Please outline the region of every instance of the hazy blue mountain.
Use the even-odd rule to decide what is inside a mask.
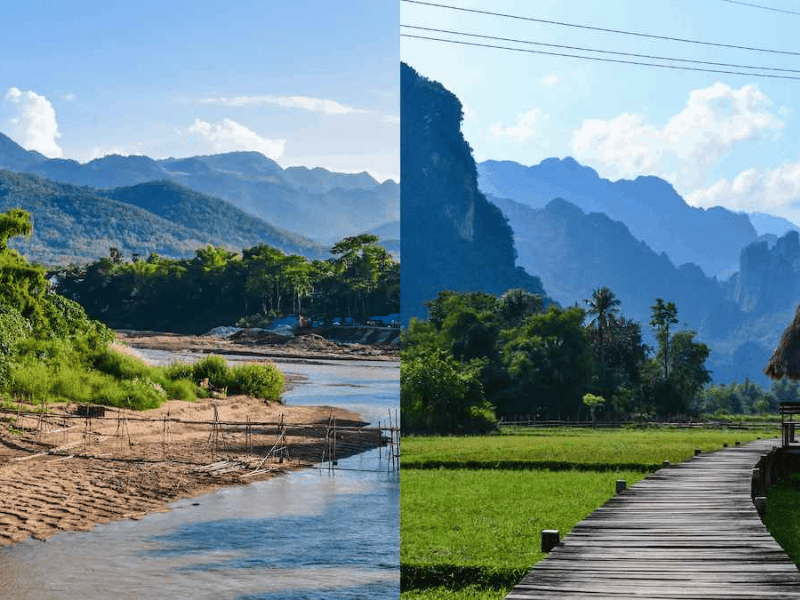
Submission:
[[[800,297],[800,235],[793,230],[771,243],[765,240],[754,242],[741,250],[736,274],[725,281],[706,276],[698,266],[688,263],[676,267],[665,253],[658,253],[632,235],[626,225],[601,213],[585,214],[580,208],[562,199],[553,200],[539,210],[518,202],[489,196],[504,211],[513,229],[521,267],[537,273],[551,296],[563,305],[580,304],[598,287],[608,285],[622,302],[622,313],[641,322],[648,343],[655,345],[649,323],[653,301],[659,296],[677,305],[680,325],[698,331],[700,341],[708,343],[712,351],[708,364],[716,383],[749,380],[768,385],[763,369],[783,330],[791,320]]]
[[[746,213],[759,236],[772,235],[780,237],[792,230],[800,232],[800,228],[792,222],[784,218],[760,212],[750,212]]]
[[[223,199],[244,211],[277,227],[329,245],[347,236],[357,235],[387,222],[399,219],[399,184],[390,180],[380,183],[367,173],[338,173],[319,168],[293,167],[283,169],[276,162],[257,152],[234,152],[177,159],[173,158],[157,160],[144,156],[109,155],[83,164],[73,160],[47,158],[38,153],[27,151],[6,136],[0,134],[0,167],[13,171],[33,173],[54,181],[103,189],[132,186],[152,181],[170,180],[201,193]]]
[[[741,253],[739,271],[733,280],[735,284],[734,293],[737,303],[747,312],[757,316],[784,311],[796,305],[800,298],[800,236],[797,231],[792,230],[779,238],[772,247],[765,241],[752,244],[743,249]]]
[[[689,263],[676,267],[665,253],[658,253],[632,235],[626,225],[601,213],[586,214],[575,205],[562,199],[554,199],[541,209],[534,209],[512,200],[490,197],[505,213],[512,227],[519,256],[518,263],[529,271],[536,272],[551,297],[563,305],[569,305],[591,297],[592,291],[606,285],[621,299],[624,314],[646,325],[649,321],[654,300],[660,297],[676,303],[681,321],[692,328],[714,336],[726,335],[741,314],[734,303],[726,298],[724,287],[715,279],[707,277],[698,266]],[[709,321],[709,314],[729,314],[730,318],[720,322]]]
[[[13,171],[26,170],[30,168],[37,163],[47,160],[45,156],[35,151],[30,151],[26,150],[4,134],[0,133],[0,169],[5,169]]]
[[[265,243],[291,254],[300,254],[313,258],[327,257],[328,253],[324,247],[298,235],[275,227],[258,218],[251,215],[218,198],[199,193],[171,181],[141,183],[130,187],[112,189],[104,192],[110,198],[138,206],[172,222],[203,233],[204,239],[211,239],[238,249],[251,246],[257,243]]]
[[[458,98],[437,82],[421,77],[413,68],[401,63],[401,225],[401,304],[404,321],[425,314],[424,302],[433,299],[440,290],[502,292],[510,288],[521,287],[543,294],[541,282],[515,265],[516,254],[512,231],[501,211],[478,190],[476,166],[469,146],[461,134],[462,107]]]
[[[325,249],[293,234],[281,231],[219,200],[196,193],[171,182],[149,183],[127,188],[104,190],[53,182],[33,175],[0,171],[0,212],[19,206],[32,214],[34,227],[30,241],[15,240],[12,245],[31,260],[51,265],[91,261],[107,255],[111,246],[119,248],[127,258],[134,253],[146,257],[152,252],[171,257],[189,257],[198,248],[207,244],[224,245],[235,251],[264,242],[291,253],[299,253],[316,258],[326,255]],[[146,208],[153,208],[159,215]]]
[[[563,159],[549,158],[534,166],[527,167],[511,161],[484,161],[478,165],[479,185],[484,192],[498,197],[509,198],[534,208],[542,208],[553,198],[562,198],[574,204],[587,213],[600,212],[607,214],[611,219],[623,222],[635,237],[645,242],[658,253],[665,252],[675,264],[692,263],[699,265],[706,274],[727,276],[735,271],[740,249],[756,239],[758,234],[746,215],[736,213],[720,207],[705,209],[690,207],[669,183],[657,177],[650,176],[612,182],[599,176],[596,171],[568,157]]]
[[[395,258],[400,259],[401,255],[400,230],[400,219],[379,226],[366,232],[378,236],[381,245],[389,251]]]
[[[82,164],[72,160],[56,159],[45,161],[34,166],[28,171],[54,181],[98,188],[110,188],[127,186],[154,180],[164,179],[164,172],[157,162],[148,157],[134,155],[130,156],[110,155]]]
[[[283,173],[283,178],[296,188],[301,188],[316,194],[325,193],[337,187],[345,190],[354,189],[373,189],[377,182],[371,175],[365,172],[351,174],[347,173],[335,173],[319,167],[309,168],[302,166],[287,167]]]

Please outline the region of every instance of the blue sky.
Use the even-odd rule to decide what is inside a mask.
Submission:
[[[65,2],[0,3],[0,130],[22,145],[50,156],[86,161],[109,153],[145,154],[159,159],[237,150],[260,150],[283,166],[302,165],[348,172],[369,171],[380,179],[399,177],[399,50],[397,1],[384,0],[351,0],[341,3],[313,0],[308,2],[176,0],[78,1]]]
[[[800,79],[768,79],[754,76],[667,70],[402,38],[401,58],[427,77],[439,81],[459,97],[465,108],[463,131],[478,161],[509,159],[531,166],[550,156],[572,156],[613,180],[651,174],[666,178],[690,204],[705,207],[719,205],[736,210],[763,211],[800,222]],[[570,23],[743,46],[799,52],[800,15],[755,8],[748,3],[800,13],[797,0],[755,0],[743,4],[724,0],[536,0],[434,0],[441,4]],[[696,60],[799,70],[773,73],[800,77],[800,57],[650,39],[444,9],[401,1],[400,19],[403,24],[547,43]],[[465,37],[401,28],[402,33],[458,39]],[[476,42],[520,47],[520,44],[471,38]],[[555,52],[575,52],[539,46],[524,47]],[[737,68],[693,65],[697,67],[741,71]],[[618,56],[622,60],[657,61]]]

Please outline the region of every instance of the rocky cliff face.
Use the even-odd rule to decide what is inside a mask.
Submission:
[[[761,315],[788,310],[800,300],[800,237],[794,229],[778,239],[771,248],[766,240],[752,244],[742,249],[740,259],[740,268],[735,285],[735,298],[743,310],[754,315]]]
[[[401,302],[404,322],[412,316],[425,316],[424,302],[433,299],[440,290],[502,292],[513,287],[522,287],[537,293],[543,293],[540,281],[515,266],[516,254],[512,231],[503,213],[478,190],[476,166],[471,151],[460,130],[462,107],[460,101],[440,84],[422,77],[411,67],[401,64],[401,251]]]

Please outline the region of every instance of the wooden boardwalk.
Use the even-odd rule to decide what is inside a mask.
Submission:
[[[509,600],[536,599],[681,599],[800,599],[800,572],[765,528],[750,498],[752,470],[761,456],[778,443],[774,440],[759,440],[746,445],[695,457],[681,464],[665,467],[610,500],[582,522],[505,597]]]

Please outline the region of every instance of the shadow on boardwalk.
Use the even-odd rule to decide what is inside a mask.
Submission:
[[[696,457],[681,464],[663,468],[610,500],[582,522],[506,596],[507,600],[569,598],[598,600],[628,598],[669,599],[800,599],[800,572],[765,528],[751,500],[752,471],[761,456],[778,443],[774,440],[759,440],[746,445]]]

